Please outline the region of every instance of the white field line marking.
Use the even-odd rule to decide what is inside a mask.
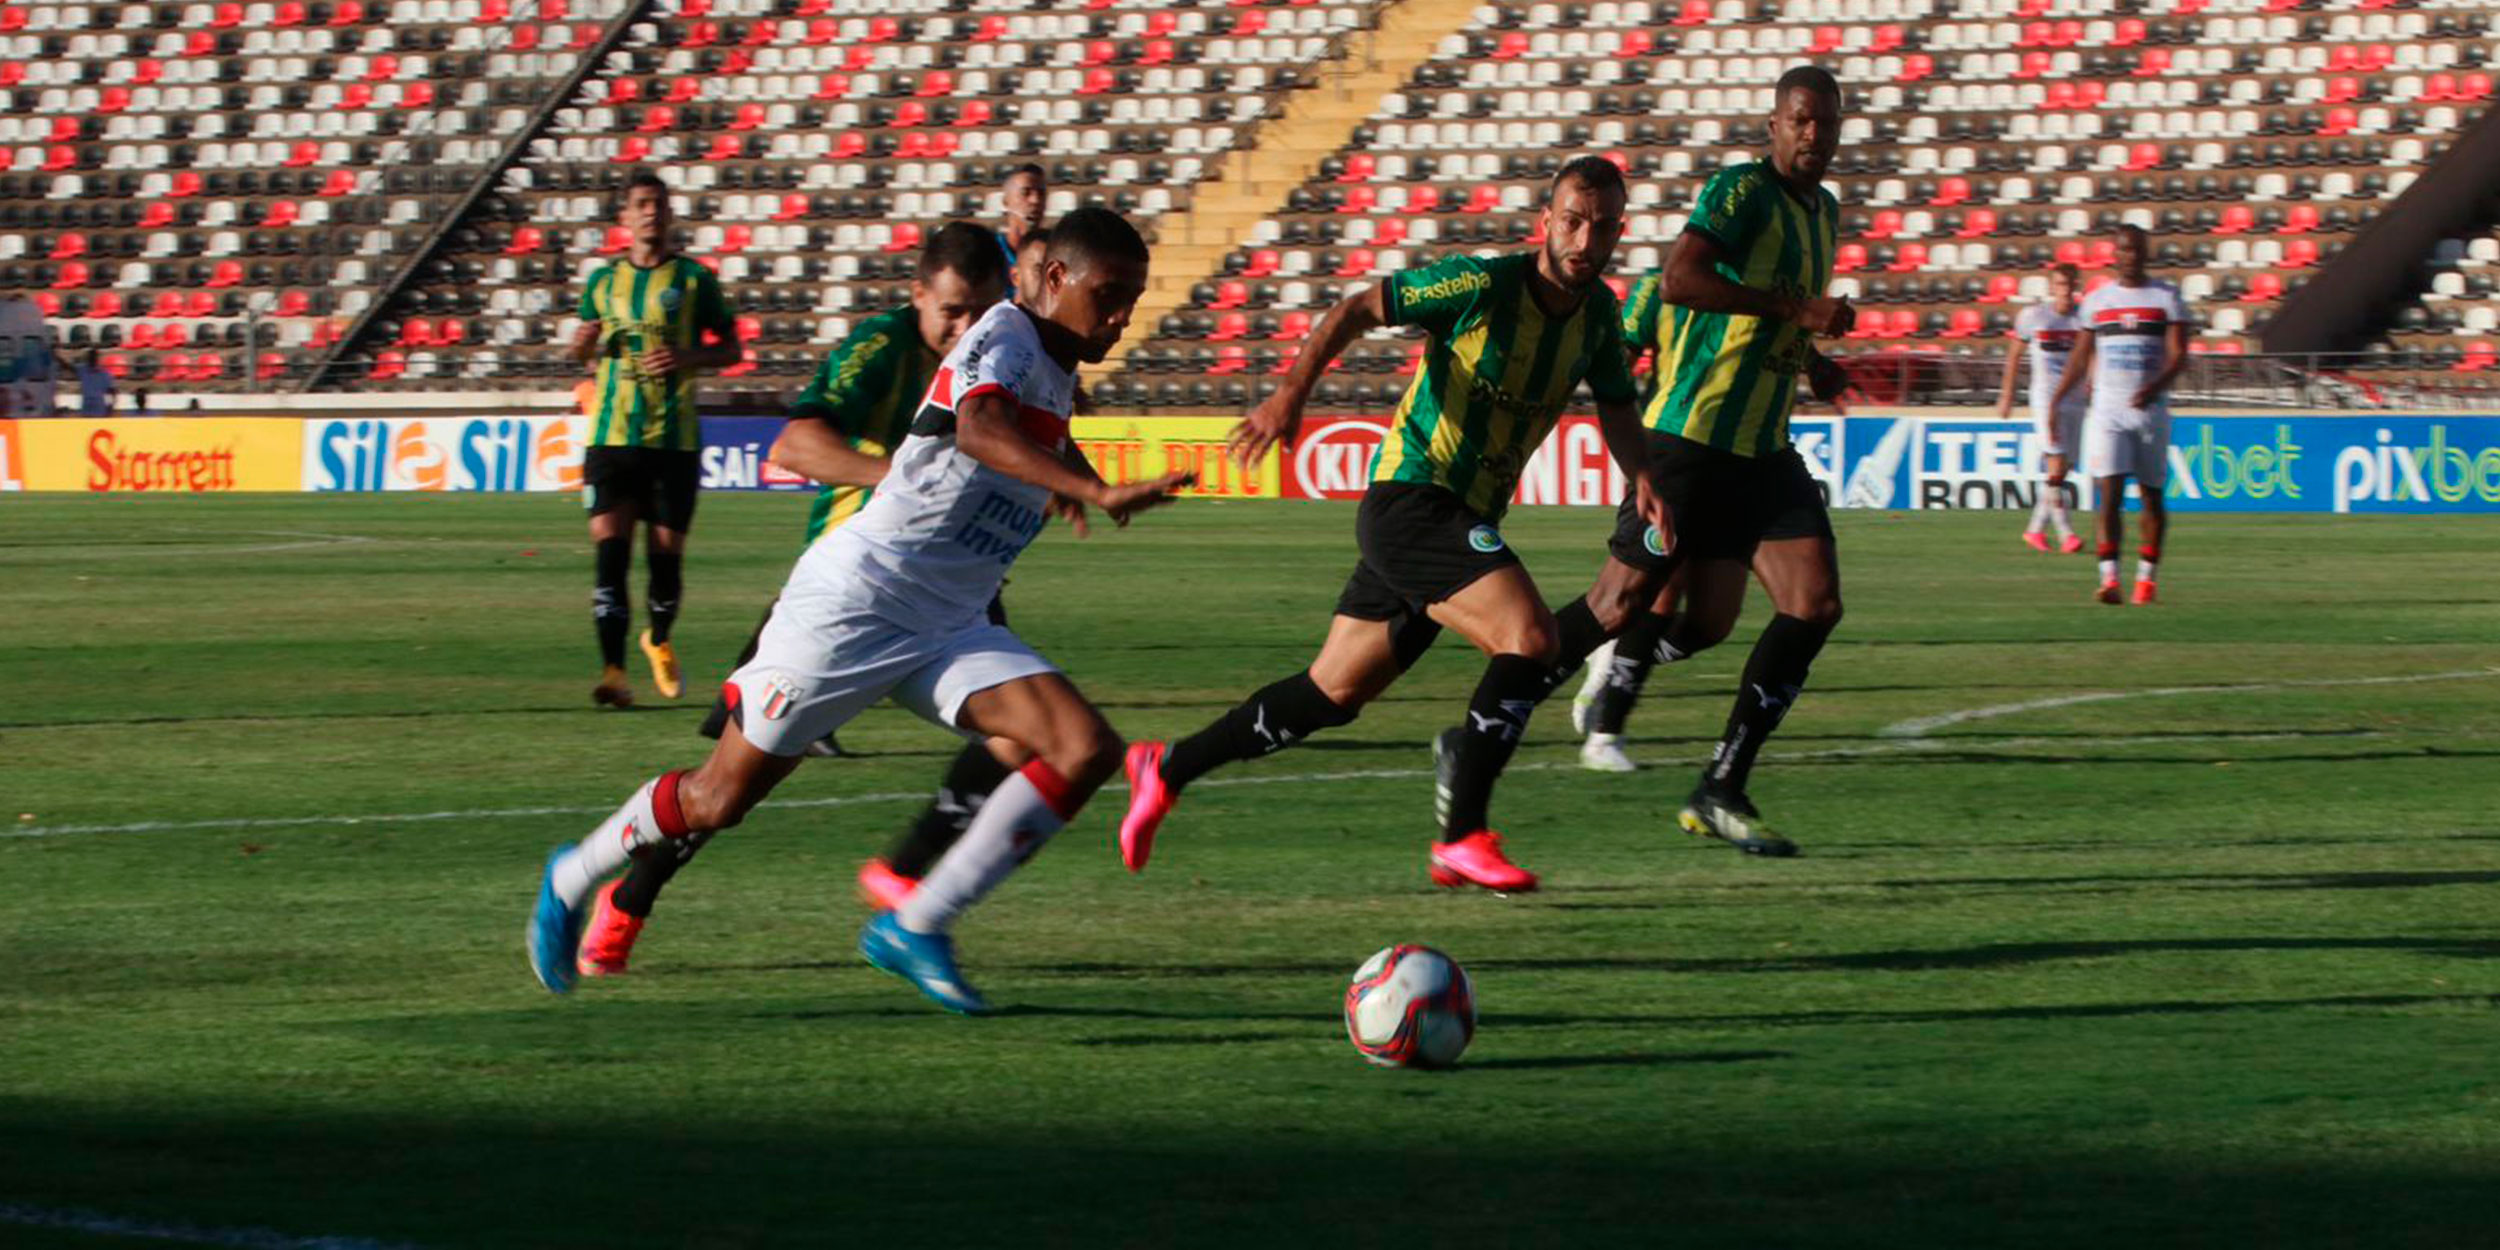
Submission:
[[[1878,737],[1913,738],[1953,725],[2033,711],[2109,701],[2208,693],[2251,693],[2307,688],[2408,684],[2500,677],[2500,667],[2425,674],[2360,678],[2297,680],[2266,683],[2183,686],[2085,693],[1973,708],[1900,721],[1878,730]]]
[[[603,816],[615,811],[613,806],[554,805],[548,806],[271,818],[245,818],[0,828],[0,839],[216,830],[297,828],[487,820],[556,815]],[[1786,761],[1844,759],[1954,750],[1995,750],[2055,746],[2063,747],[2157,745],[2195,741],[2259,742],[2319,739],[2319,734],[2218,733],[2190,735],[2116,735],[2100,737],[1995,737],[1941,740],[1917,739],[1859,747],[1773,753],[1769,758]],[[1317,773],[1212,777],[1193,783],[1192,789],[1430,778],[1431,768],[1386,768]],[[928,800],[927,790],[767,801],[761,808],[780,810],[841,808]],[[1643,767],[1696,766],[1709,759],[1706,751],[1639,760]],[[1543,761],[1514,764],[1507,773],[1577,770],[1576,761]],[[2373,731],[2334,735],[2340,741],[2384,736]],[[1125,791],[1124,782],[1105,785],[1105,792]]]
[[[368,536],[257,529],[231,532],[242,535],[257,535],[302,540],[266,544],[232,545],[208,541],[161,544],[83,544],[23,549],[36,560],[73,555],[79,559],[174,557],[227,554],[254,554],[372,544],[381,541]]]
[[[239,1248],[243,1250],[394,1250],[391,1244],[362,1238],[333,1236],[300,1237],[260,1228],[218,1228],[118,1217],[94,1211],[49,1208],[0,1201],[0,1224],[67,1230],[88,1235],[141,1238],[186,1244]]]

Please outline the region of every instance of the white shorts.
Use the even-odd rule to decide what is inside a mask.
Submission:
[[[940,726],[964,734],[957,721],[964,703],[974,694],[1018,679],[1060,671],[1005,627],[978,620],[950,631],[914,631],[847,605],[813,596],[781,599],[761,634],[754,658],[729,677],[729,692],[744,738],[775,756],[793,757],[885,697]]]
[[[2068,407],[2053,424],[2046,425],[2047,435],[2039,447],[2043,456],[2073,456],[2078,446],[2079,433],[2083,417],[2079,407]],[[2031,411],[2034,429],[2044,428],[2040,418],[2040,407],[2034,406]]]
[[[2091,416],[2084,423],[2084,473],[2091,478],[2133,477],[2143,489],[2158,491],[2165,485],[2171,422],[2165,412],[2118,419]]]

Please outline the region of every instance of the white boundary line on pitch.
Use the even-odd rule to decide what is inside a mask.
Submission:
[[[2306,688],[2406,684],[2500,677],[2500,665],[2491,668],[2424,674],[2359,678],[2291,680],[2265,683],[2184,686],[2076,694],[1974,708],[1900,721],[1876,731],[1879,737],[1912,739],[1947,726],[2033,711],[2109,701],[2206,693],[2247,693]]]
[[[560,805],[511,808],[269,818],[236,818],[0,829],[0,839],[217,830],[299,828],[503,819],[542,816],[604,816],[616,810],[613,806]],[[1775,761],[1846,759],[1956,750],[2046,747],[2157,745],[2193,741],[2259,742],[2318,739],[2324,735],[2305,733],[2222,733],[2187,735],[2115,735],[2099,737],[1995,737],[1960,739],[1910,739],[1870,746],[1776,753],[1768,757]],[[1193,789],[1270,785],[1430,778],[1430,767],[1207,778],[1192,784]],[[778,810],[837,808],[928,800],[928,790],[766,801],[760,808]],[[1708,759],[1706,751],[1686,755],[1639,760],[1644,768],[1699,765]],[[1549,761],[1514,764],[1507,772],[1549,772],[1580,768],[1576,762]],[[2372,730],[2332,735],[2338,741],[2385,736]],[[1125,791],[1124,783],[1106,784],[1105,791]]]
[[[89,1210],[52,1208],[0,1201],[0,1225],[68,1230],[82,1234],[137,1238],[249,1250],[395,1250],[394,1244],[354,1237],[330,1236],[301,1237],[266,1229],[250,1228],[219,1228],[119,1217]]]
[[[303,539],[307,541],[244,545],[231,545],[208,541],[150,544],[65,544],[55,547],[25,548],[39,554],[36,559],[49,559],[56,555],[74,553],[80,558],[115,558],[182,557],[230,554],[253,554],[373,544],[383,540],[367,536],[279,530],[241,530],[230,533]],[[10,563],[33,563],[32,559]]]

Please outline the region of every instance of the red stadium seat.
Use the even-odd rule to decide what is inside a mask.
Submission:
[[[729,124],[732,131],[752,131],[762,126],[766,120],[766,109],[762,103],[748,103],[740,106],[734,120]]]
[[[1136,64],[1142,67],[1153,67],[1172,63],[1178,57],[1178,48],[1172,40],[1165,38],[1155,38],[1147,40]]]
[[[210,22],[211,27],[217,29],[231,29],[242,24],[245,19],[245,7],[238,3],[221,3],[214,6],[211,13]]]
[[[178,317],[183,315],[183,297],[179,292],[159,291],[155,297],[150,311],[145,315],[158,318]]]
[[[1117,85],[1115,76],[1111,70],[1104,68],[1095,68],[1087,71],[1077,91],[1079,95],[1087,96],[1103,94],[1114,89]]]
[[[1844,41],[1843,31],[1837,26],[1824,25],[1813,28],[1810,36],[1809,53],[1818,56],[1828,55],[1842,48]]]
[[[739,158],[744,154],[744,143],[734,135],[724,134],[715,136],[702,159],[711,162],[721,162]]]
[[[525,225],[518,227],[502,251],[504,255],[523,255],[541,250],[545,247],[544,232],[536,226]]]
[[[1885,241],[1894,237],[1901,228],[1902,216],[1898,211],[1890,209],[1876,211],[1869,225],[1862,233],[1863,238],[1874,241]]]
[[[1207,336],[1210,341],[1223,342],[1246,337],[1249,333],[1249,323],[1246,315],[1238,312],[1226,313],[1219,318],[1216,327]]]
[[[641,94],[641,80],[630,76],[619,76],[608,81],[607,86],[606,101],[611,104],[621,104],[630,102],[639,98]]]
[[[2129,17],[2117,21],[2108,46],[2119,48],[2131,47],[2143,42],[2148,35],[2147,25],[2141,18]]]
[[[1371,186],[1355,186],[1347,190],[1344,202],[1338,208],[1339,213],[1369,213],[1377,207],[1377,193]]]
[[[1264,32],[1266,28],[1266,16],[1261,10],[1249,9],[1238,15],[1230,32],[1235,37],[1255,36]]]
[[[2306,234],[2319,228],[2320,220],[2317,209],[2311,204],[2301,203],[2290,206],[2286,211],[2284,222],[2276,233],[2285,235]]]
[[[46,158],[41,167],[45,172],[60,172],[78,167],[78,155],[76,149],[67,145],[56,145],[47,149]]]
[[[1158,9],[1148,13],[1145,34],[1151,38],[1167,37],[1177,33],[1179,25],[1177,14],[1168,9]]]
[[[1929,200],[1929,206],[1939,208],[1952,207],[1966,202],[1971,198],[1972,190],[1968,179],[1958,176],[1949,176],[1940,181],[1936,195]]]
[[[2018,280],[2011,274],[1998,274],[1992,276],[1979,299],[1980,303],[1993,305],[2006,303],[2016,298],[2019,293]]]
[[[272,351],[263,353],[258,356],[254,370],[257,381],[266,382],[277,380],[284,375],[286,368],[286,359],[283,353]]]
[[[1677,26],[1694,26],[1708,24],[1712,19],[1712,7],[1709,0],[1685,0],[1672,23]]]
[[[398,78],[401,61],[396,55],[385,53],[374,57],[368,64],[365,77],[369,81],[384,81]]]
[[[357,178],[353,172],[346,170],[335,170],[328,174],[319,191],[319,195],[326,197],[338,197],[352,194],[356,190]]]
[[[1282,315],[1278,329],[1269,337],[1276,341],[1298,340],[1308,336],[1311,325],[1311,317],[1308,312],[1296,311]]]
[[[1353,278],[1367,276],[1378,266],[1377,255],[1372,249],[1357,248],[1349,251],[1335,273],[1337,277]]]
[[[648,140],[638,136],[628,136],[620,141],[618,152],[611,158],[614,163],[627,164],[637,164],[646,162],[650,156],[650,145]]]
[[[2087,267],[2089,263],[2089,254],[2085,244],[2078,240],[2070,240],[2056,245],[2053,253],[2056,263],[2081,267]]]
[[[1236,344],[1228,344],[1218,350],[1218,361],[1206,371],[1209,376],[1223,376],[1244,372],[1249,364],[1246,349]]]
[[[614,255],[623,253],[630,248],[632,241],[631,231],[620,225],[613,225],[606,228],[603,234],[601,243],[597,250],[599,255]]]
[[[1900,273],[1916,272],[1924,269],[1929,261],[1929,251],[1925,244],[1912,242],[1902,245],[1894,260],[1887,268],[1887,272]]]
[[[1950,316],[1948,326],[1943,335],[1946,339],[1963,339],[1975,337],[1981,333],[1983,327],[1980,313],[1976,309],[1962,308],[1954,311]]]
[[[1907,37],[1903,27],[1897,24],[1888,23],[1877,27],[1866,51],[1871,55],[1882,55],[1897,50],[1905,45]]]
[[[1247,285],[1240,281],[1226,281],[1218,285],[1216,297],[1209,305],[1210,311],[1224,311],[1244,306],[1248,302],[1249,294]]]
[[[2495,345],[2487,340],[2476,340],[2467,345],[2461,358],[2452,368],[2455,372],[2480,372],[2489,370],[2500,364],[2500,352],[2495,352]]]
[[[192,319],[203,319],[216,315],[218,306],[217,298],[204,291],[193,291],[186,297],[180,315]]]
[[[866,37],[866,41],[873,44],[894,42],[901,36],[901,29],[897,20],[891,17],[878,17],[870,20]]]
[[[734,224],[724,228],[721,243],[716,251],[726,254],[735,254],[743,252],[751,246],[753,241],[752,227],[740,224]]]
[[[792,193],[784,195],[780,206],[773,215],[775,222],[787,222],[805,218],[811,212],[811,204],[804,194]]]
[[[157,334],[156,327],[143,322],[131,328],[125,340],[126,345],[135,350],[154,350],[157,345]]]
[[[2315,240],[2304,237],[2296,237],[2285,244],[2282,265],[2286,268],[2303,269],[2316,266],[2319,258],[2319,249]]]
[[[50,287],[54,290],[68,290],[86,286],[90,280],[91,272],[89,267],[84,261],[70,261],[61,265]]]
[[[1108,40],[1097,39],[1084,43],[1079,63],[1083,67],[1097,67],[1113,63],[1117,55],[1117,48]]]
[[[1868,264],[1868,255],[1865,246],[1857,243],[1846,243],[1839,246],[1835,255],[1834,272],[1839,273],[1852,273],[1862,269]]]
[[[1955,237],[1965,239],[1984,237],[1994,234],[1998,230],[1999,222],[1993,208],[1977,208],[1969,211],[1955,231]]]
[[[2362,84],[2358,78],[2347,74],[2329,79],[2323,98],[2328,104],[2345,104],[2357,98],[2362,94]]]
[[[287,168],[302,169],[310,168],[321,163],[321,148],[318,143],[307,140],[295,143],[291,148],[284,164]]]
[[[1408,227],[1405,219],[1398,217],[1386,217],[1379,222],[1374,237],[1374,243],[1380,247],[1395,247],[1405,242],[1408,234]]]
[[[215,381],[222,377],[224,370],[224,358],[222,354],[211,352],[205,352],[194,357],[189,377],[193,381]]]
[[[1345,167],[1336,180],[1342,183],[1357,183],[1369,181],[1376,175],[1376,159],[1368,153],[1353,153],[1346,156]]]
[[[405,354],[396,350],[385,350],[376,354],[375,362],[369,376],[374,381],[387,381],[403,376],[406,371]]]
[[[2356,111],[2349,107],[2337,107],[2327,110],[2318,133],[2328,137],[2340,137],[2352,131],[2358,124],[2358,117]]]
[[[1256,249],[1251,252],[1244,276],[1253,280],[1271,276],[1281,268],[1281,258],[1279,253],[1272,249]]]
[[[896,107],[890,126],[897,129],[908,129],[926,126],[930,120],[927,106],[917,101],[907,101]]]
[[[1482,214],[1498,208],[1500,204],[1500,190],[1492,185],[1480,184],[1473,189],[1467,202],[1460,207],[1459,211],[1467,214]]]
[[[820,101],[841,99],[849,94],[851,83],[850,76],[842,73],[828,73],[821,76],[812,98]],[[695,80],[690,77],[681,81],[691,82]]]
[[[1438,187],[1426,185],[1410,189],[1407,208],[1411,213],[1420,214],[1432,212],[1441,206],[1441,195]]]
[[[956,92],[956,80],[954,74],[946,69],[930,70],[921,80],[914,94],[923,98],[936,98],[950,96]]]
[[[127,87],[117,86],[107,86],[100,93],[97,108],[99,112],[110,113],[120,113],[127,109],[131,100],[131,93]]]
[[[922,245],[922,231],[918,223],[897,223],[889,240],[881,250],[886,253],[893,254],[915,251]]]
[[[119,353],[105,353],[100,358],[101,367],[114,378],[121,379],[128,377],[130,373],[130,364],[127,357]]]
[[[2493,81],[2490,74],[2482,72],[2473,72],[2459,76],[2456,98],[2460,101],[2479,102],[2490,98],[2493,93]]]
[[[290,290],[281,292],[272,314],[279,317],[299,317],[305,315],[310,307],[310,298],[304,290]]]
[[[2127,159],[2122,168],[2130,172],[2138,172],[2159,167],[2162,162],[2162,152],[2158,145],[2148,142],[2134,144],[2129,150]]]
[[[123,315],[124,303],[123,298],[119,292],[105,291],[97,294],[90,303],[87,314],[90,318],[103,319],[117,318]]]
[[[279,200],[270,204],[259,225],[267,229],[283,229],[293,227],[298,221],[300,210],[296,202],[289,200]]]
[[[835,159],[851,159],[863,154],[867,149],[866,138],[856,131],[846,131],[836,138],[834,148],[831,154]]]
[[[1504,33],[1498,41],[1492,53],[1493,60],[1510,60],[1517,59],[1527,54],[1530,44],[1527,32],[1519,30],[1512,30]]]
[[[904,160],[917,160],[929,158],[932,154],[928,134],[916,131],[903,135],[894,154],[896,158]]]
[[[2254,213],[2246,204],[2234,204],[2223,208],[2219,222],[2213,229],[2214,234],[2227,236],[2244,233],[2254,228]]]
[[[333,28],[361,25],[365,19],[365,14],[361,0],[339,0],[332,10],[328,24]]]
[[[374,93],[371,85],[360,82],[353,82],[342,85],[340,107],[349,110],[362,110],[372,107]]]
[[[1903,83],[1919,82],[1933,75],[1935,68],[1933,58],[1927,53],[1913,53],[1903,58],[1902,65],[1893,77],[1893,81]]]
[[[987,101],[973,100],[965,103],[961,112],[953,124],[960,128],[973,128],[989,125],[993,119],[992,109]]]
[[[2442,72],[2429,75],[2416,99],[2422,102],[2445,102],[2458,99],[2456,75]]]
[[[56,260],[74,259],[86,254],[88,245],[85,234],[75,232],[66,232],[56,239],[49,255],[49,259]]]
[[[2270,302],[2281,297],[2283,289],[2279,275],[2272,272],[2261,272],[2252,277],[2247,290],[2242,297],[2242,302],[2253,303]]]
[[[419,80],[405,84],[401,90],[400,107],[407,109],[416,109],[429,108],[435,101],[435,92],[433,84],[429,81]]]
[[[1622,33],[1616,52],[1617,57],[1628,58],[1649,55],[1655,48],[1650,33],[1644,29],[1635,29]]]
[[[1009,32],[1010,27],[1009,20],[1004,16],[995,14],[983,18],[972,37],[973,42],[992,42],[1002,38]]]
[[[436,337],[432,320],[422,318],[412,318],[404,324],[398,341],[402,346],[419,347],[433,347],[436,343]]]

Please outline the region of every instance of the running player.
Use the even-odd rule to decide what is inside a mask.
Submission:
[[[629,707],[634,697],[624,669],[625,639],[630,623],[629,577],[635,524],[648,527],[648,626],[640,640],[660,695],[674,699],[683,689],[670,635],[682,595],[682,563],[699,490],[701,441],[696,403],[695,374],[736,364],[743,352],[730,305],[710,269],[673,251],[670,191],[657,174],[645,170],[629,178],[617,217],[631,238],[626,255],[594,272],[584,290],[570,356],[592,370],[592,430],[583,466],[583,492],[595,554],[594,619],[604,668],[592,698],[601,705]]]
[[[957,969],[950,932],[958,917],[1040,848],[1120,765],[1120,740],[1097,711],[1048,661],[985,615],[1007,569],[1053,513],[1076,519],[1089,504],[1123,525],[1133,513],[1171,500],[1186,473],[1111,487],[1092,472],[1067,438],[1073,370],[1079,361],[1100,361],[1120,337],[1147,282],[1147,249],[1134,229],[1115,213],[1090,207],[1073,213],[1056,229],[1038,289],[991,308],[944,358],[884,480],[858,514],[800,556],[753,660],[732,675],[737,715],[703,766],[654,778],[588,837],[551,855],[526,934],[531,968],[549,990],[571,988],[583,915],[598,884],[644,846],[733,827],[797,766],[804,746],[887,695],[938,724],[974,737],[1004,738],[1027,759],[989,797],[960,839],[900,907],[874,916],[860,935],[862,955],[954,1012],[987,1010]]]
[[[1557,613],[1566,641],[1627,629],[1624,616],[1645,606],[1655,619],[1618,642],[1614,666],[1636,690],[1635,667],[1690,657],[1724,640],[1742,609],[1748,571],[1763,584],[1775,611],[1748,660],[1722,738],[1677,821],[1682,828],[1759,855],[1793,856],[1796,844],[1767,827],[1746,792],[1760,747],[1796,702],[1813,661],[1842,616],[1835,539],[1820,487],[1787,435],[1799,380],[1827,403],[1846,388],[1846,373],[1812,348],[1811,338],[1845,335],[1855,319],[1849,303],[1825,295],[1836,249],[1837,201],[1823,185],[1840,133],[1841,90],[1828,71],[1803,65],[1783,74],[1775,89],[1768,158],[1725,167],[1707,182],[1659,280],[1659,294],[1674,312],[1660,332],[1659,390],[1648,411],[1649,454],[1676,527],[1672,536],[1652,533],[1629,498],[1620,510],[1607,562],[1588,595]],[[1567,668],[1581,658],[1567,644],[1560,659]],[[1680,582],[1683,610],[1669,614]]]
[[[1305,342],[1282,386],[1232,433],[1233,453],[1247,465],[1296,434],[1311,387],[1344,348],[1376,326],[1419,325],[1433,344],[1383,443],[1355,525],[1360,559],[1341,595],[1326,639],[1312,665],[1259,691],[1204,729],[1170,745],[1141,741],[1126,758],[1132,796],[1120,837],[1123,860],[1133,872],[1145,866],[1156,830],[1185,786],[1225,763],[1267,755],[1349,721],[1399,677],[1447,626],[1491,657],[1462,724],[1436,740],[1436,756],[1462,783],[1440,788],[1442,833],[1428,860],[1436,884],[1514,891],[1534,890],[1538,878],[1509,861],[1487,817],[1491,788],[1553,678],[1558,623],[1497,528],[1520,473],[1585,379],[1595,394],[1606,443],[1634,486],[1642,515],[1666,525],[1652,493],[1613,295],[1601,278],[1624,225],[1626,194],[1619,168],[1600,157],[1581,157],[1563,166],[1548,188],[1542,249],[1481,259],[1457,254],[1359,290],[1337,303]]]
[[[2059,549],[2070,554],[2080,550],[2083,542],[2071,527],[2064,495],[2071,456],[2078,447],[2084,396],[2072,393],[2066,405],[2052,410],[2049,405],[2081,327],[2077,316],[2080,282],[2077,266],[2061,263],[2050,270],[2050,302],[2026,307],[2018,316],[2010,336],[1997,411],[2000,420],[2011,416],[2016,379],[2027,353],[2030,367],[2029,404],[2042,441],[2043,479],[2039,496],[2022,541],[2042,553],[2052,550],[2044,529],[2052,524],[2059,535]]]
[[[961,221],[933,231],[919,253],[909,303],[864,320],[829,354],[810,383],[790,400],[790,419],[769,453],[773,462],[822,484],[808,513],[804,548],[859,512],[887,471],[940,359],[1005,292],[1005,274],[987,230]],[[582,975],[620,975],[661,891],[704,842],[691,836],[646,847],[635,854],[626,875],[597,892],[577,963]],[[966,745],[931,804],[909,828],[897,847],[896,858],[908,856],[906,877],[877,859],[861,871],[862,892],[886,910],[897,904],[969,817],[969,809],[1011,771],[978,742]],[[721,738],[733,712],[726,687],[699,731],[709,738]],[[770,610],[735,661],[741,667],[754,657]],[[834,754],[831,736],[806,746],[809,755]]]
[[[2095,485],[2099,603],[2121,604],[2118,574],[2123,536],[2126,480],[2134,478],[2142,506],[2144,535],[2132,602],[2143,605],[2155,603],[2156,572],[2166,533],[2165,489],[2170,421],[2166,392],[2187,363],[2188,314],[2177,288],[2146,274],[2150,243],[2142,227],[2122,225],[2114,242],[2118,280],[2086,295],[2080,307],[2081,335],[2053,399],[2058,404],[2088,382],[2092,393],[2084,426],[2084,466]]]

